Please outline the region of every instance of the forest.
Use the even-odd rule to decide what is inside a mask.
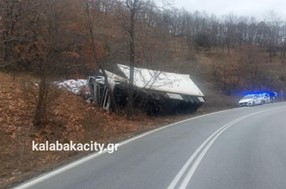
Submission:
[[[38,78],[40,82],[37,110],[40,118],[44,108],[43,103],[48,90],[47,83],[52,80],[67,78],[84,78],[94,73],[100,69],[107,69],[118,63],[134,66],[190,74],[199,79],[211,83],[226,95],[231,95],[238,91],[272,90],[281,91],[285,90],[286,56],[286,21],[282,20],[274,11],[269,11],[262,21],[253,17],[241,17],[231,14],[220,17],[197,11],[193,12],[175,8],[166,1],[140,0],[59,0],[1,0],[0,5],[1,9],[0,16],[0,69],[9,73],[14,77],[19,73],[29,73]]]
[[[106,0],[62,0],[58,1],[30,0],[2,0],[0,5],[1,9],[0,32],[1,36],[0,67],[11,71],[26,71],[37,72],[45,67],[57,70],[61,76],[68,76],[76,74],[87,74],[93,71],[101,65],[107,66],[114,63],[129,63],[130,49],[130,17],[134,1]],[[257,20],[256,18],[238,17],[233,14],[226,15],[220,18],[203,12],[191,12],[174,8],[170,4],[159,6],[157,1],[149,1],[138,0],[135,9],[134,30],[135,36],[134,43],[136,44],[134,53],[136,65],[149,66],[163,66],[180,62],[195,62],[194,57],[197,52],[204,51],[227,55],[235,52],[241,55],[240,64],[272,63],[278,56],[281,63],[285,63],[286,53],[286,22],[273,12],[269,12],[265,20]]]

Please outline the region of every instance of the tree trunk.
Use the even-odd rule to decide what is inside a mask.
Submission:
[[[131,119],[133,115],[134,93],[133,80],[134,82],[134,74],[135,56],[135,17],[139,0],[134,0],[131,10],[130,19],[130,29],[129,33],[130,37],[130,60],[129,64],[130,68],[129,77],[128,98],[127,111],[127,119]]]
[[[47,74],[47,61],[45,61],[42,66],[41,71],[39,87],[38,92],[38,96],[36,108],[33,121],[34,126],[40,128],[45,126],[47,119],[47,102],[48,93]]]

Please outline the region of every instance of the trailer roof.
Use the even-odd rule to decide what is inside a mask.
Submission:
[[[180,74],[160,71],[142,68],[136,68],[138,67],[134,68],[134,86],[141,88],[160,91],[173,93],[189,95],[196,96],[205,96],[202,92],[191,79],[189,75],[185,74]],[[130,67],[125,65],[119,64],[117,66],[125,76],[125,77],[129,79],[130,69]]]

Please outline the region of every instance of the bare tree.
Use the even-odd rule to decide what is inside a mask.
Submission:
[[[27,37],[30,30],[29,25],[33,19],[33,15],[38,7],[39,3],[32,0],[22,1],[14,1],[4,0],[0,2],[0,68],[4,68],[12,73],[16,70],[20,70],[29,67],[29,57],[26,52],[28,47],[31,42]]]
[[[58,0],[45,1],[39,1],[40,5],[34,15],[33,24],[30,24],[30,33],[32,44],[29,52],[31,57],[31,61],[35,66],[33,72],[38,79],[38,94],[36,100],[36,105],[33,123],[37,127],[44,127],[48,121],[47,117],[50,101],[49,95],[50,95],[51,78],[57,76],[54,74],[63,74],[63,71],[67,72],[68,65],[64,66],[63,62],[65,62],[64,57],[68,54],[72,54],[78,45],[74,39],[74,36],[79,36],[74,33],[72,34],[69,29],[70,25],[75,22],[70,14],[73,9],[69,0],[56,1]]]
[[[61,44],[60,45],[63,29],[63,16],[64,4],[58,3],[55,1],[43,2],[42,0],[41,4],[41,8],[39,8],[36,17],[37,21],[32,29],[32,32],[34,36],[34,43],[35,45],[33,49],[33,60],[37,66],[38,73],[39,79],[39,84],[36,106],[33,123],[37,127],[44,127],[47,123],[47,115],[48,101],[49,89],[50,85],[48,79],[54,68],[52,63],[55,61],[56,63],[59,53],[62,49]]]
[[[264,60],[263,51],[260,49],[255,45],[246,45],[242,47],[241,52],[241,56],[239,62],[241,66],[242,70],[244,83],[244,87],[246,87],[253,90],[258,89],[262,86],[263,81],[264,71],[262,70],[262,66],[266,60]]]
[[[283,42],[279,40],[281,31],[280,29],[281,27],[281,20],[280,18],[275,12],[271,11],[269,11],[265,19],[265,21],[267,25],[268,30],[266,34],[266,46],[269,56],[269,62],[272,63],[272,59],[276,54],[278,50],[279,43]]]
[[[135,55],[135,23],[136,15],[138,12],[140,6],[139,4],[139,0],[126,0],[126,5],[130,12],[130,25],[128,30],[127,31],[129,35],[129,40],[130,56],[129,65],[130,69],[129,82],[128,98],[127,111],[127,118],[129,119],[132,117],[133,113],[133,104],[134,92],[133,85],[134,75]]]

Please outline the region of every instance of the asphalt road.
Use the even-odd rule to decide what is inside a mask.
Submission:
[[[112,154],[105,153],[100,155],[92,155],[34,179],[17,187],[19,189],[27,188],[32,189],[154,189],[190,188],[195,189],[286,189],[286,103],[274,103],[251,107],[238,108],[231,110],[225,111],[202,116],[171,125],[165,127],[122,143],[116,152]]]

